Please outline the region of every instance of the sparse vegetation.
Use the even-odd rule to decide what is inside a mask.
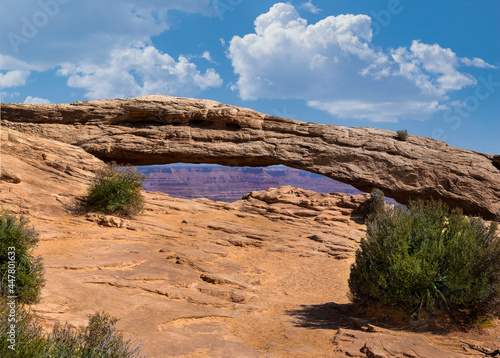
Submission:
[[[368,221],[367,238],[362,241],[351,269],[349,284],[353,300],[361,304],[375,303],[400,308],[411,314],[425,309],[429,312],[444,310],[476,317],[481,314],[497,313],[500,290],[500,240],[497,234],[497,224],[487,226],[481,219],[465,217],[459,209],[451,210],[442,203],[432,201],[428,203],[419,201],[410,203],[408,208],[400,207],[380,215],[371,215]]]
[[[369,215],[377,215],[385,213],[385,201],[384,194],[381,190],[377,189],[375,189],[370,193],[370,198],[368,202],[368,206],[367,211]]]
[[[408,130],[398,130],[397,133],[396,138],[401,141],[407,141],[409,135],[407,131]]]
[[[0,269],[1,275],[0,290],[1,296],[17,296],[17,300],[22,303],[33,303],[37,301],[39,296],[40,290],[43,284],[43,267],[41,258],[33,255],[33,248],[38,244],[39,236],[26,217],[18,217],[7,212],[0,213]]]
[[[94,180],[88,189],[86,195],[83,200],[83,204],[87,212],[94,212],[113,215],[126,216],[132,216],[141,212],[143,208],[142,182],[146,177],[132,166],[120,167],[115,164],[111,164],[106,168],[98,172]]]
[[[11,343],[9,339],[11,327],[8,318],[8,308],[2,299],[0,311],[1,316],[0,327],[0,356],[12,358],[44,358],[48,357],[55,358],[141,358],[141,345],[134,346],[132,340],[125,340],[122,334],[116,332],[115,326],[117,319],[103,313],[97,313],[89,316],[89,326],[78,329],[68,324],[62,325],[56,322],[52,332],[48,334],[43,333],[42,327],[36,321],[32,315],[22,307],[16,307],[17,319],[15,327],[15,350],[9,349]]]

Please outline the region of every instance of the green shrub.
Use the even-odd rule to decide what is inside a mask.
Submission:
[[[85,208],[88,212],[94,212],[106,214],[125,216],[132,216],[141,212],[143,208],[142,182],[146,177],[133,167],[119,167],[115,164],[111,164],[106,168],[98,172],[95,178],[88,189],[83,201]]]
[[[80,333],[83,349],[85,353],[84,357],[101,357],[118,358],[141,357],[140,352],[141,346],[132,347],[132,340],[125,341],[122,334],[117,334],[115,326],[118,319],[110,316],[104,313],[97,313],[93,315],[89,315],[89,325]]]
[[[407,141],[409,135],[408,134],[407,130],[398,130],[397,133],[396,138],[401,141]]]
[[[11,301],[4,298],[0,299],[0,356],[8,358],[21,358],[44,357],[49,357],[50,345],[43,333],[42,328],[24,308],[23,306],[17,305],[13,309],[15,313],[16,323],[11,320],[12,315],[10,313],[11,307],[6,304]],[[10,327],[14,324],[14,328]]]
[[[442,309],[474,315],[491,312],[493,305],[498,302],[500,282],[500,240],[496,234],[496,225],[486,226],[482,219],[465,217],[459,209],[451,210],[439,201],[426,203],[420,201],[411,203],[407,208],[401,207],[381,215],[371,216],[367,224],[367,238],[362,241],[351,269],[349,285],[354,302],[363,304],[374,303],[401,308],[409,312],[419,311],[424,308],[431,312]]]
[[[39,236],[36,232],[33,227],[29,225],[29,220],[23,216],[19,217],[5,212],[0,214],[0,270],[1,274],[0,291],[1,296],[17,296],[17,301],[23,303],[32,303],[37,302],[43,282],[43,265],[40,257],[33,255],[32,250],[38,244]]]
[[[117,319],[103,313],[97,313],[89,316],[89,326],[78,329],[68,324],[62,325],[56,322],[51,334],[45,334],[40,326],[29,312],[21,306],[16,307],[17,321],[15,325],[15,350],[9,349],[10,324],[8,320],[9,310],[4,300],[0,300],[1,307],[0,312],[0,356],[8,358],[135,358],[143,357],[141,353],[141,345],[133,346],[133,341],[124,339],[122,334],[117,333],[115,326]]]

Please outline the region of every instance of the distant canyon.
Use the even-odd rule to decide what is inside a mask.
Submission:
[[[164,166],[154,166],[138,167],[138,170],[148,177],[143,183],[145,191],[156,191],[166,193],[173,197],[189,199],[200,198],[206,198],[214,201],[233,202],[239,200],[250,191],[260,191],[287,185],[324,194],[334,192],[352,194],[358,194],[363,193],[351,186],[314,173],[285,167],[228,167],[213,165],[166,165]]]

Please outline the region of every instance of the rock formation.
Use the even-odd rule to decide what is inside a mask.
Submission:
[[[83,194],[93,175],[104,163],[79,147],[7,128],[1,131],[3,176],[0,185],[0,209],[27,216],[41,236],[37,252],[43,259],[46,283],[41,295],[41,302],[30,308],[45,328],[50,329],[56,320],[79,326],[87,323],[87,314],[103,311],[119,318],[117,329],[128,337],[144,341],[143,353],[150,357],[251,357],[260,358],[347,357],[400,357],[404,355],[426,358],[467,355],[460,341],[467,341],[484,347],[497,348],[500,325],[482,332],[448,332],[440,334],[426,330],[424,326],[390,329],[367,316],[365,322],[352,316],[348,295],[349,269],[359,242],[366,232],[360,206],[369,195],[321,194],[288,186],[252,192],[236,203],[214,202],[206,199],[186,200],[173,198],[161,193],[145,193],[145,212],[137,217],[127,219],[97,214],[79,215],[71,210],[76,197]]]
[[[137,165],[169,164],[178,162],[197,163],[211,163],[232,166],[265,166],[281,164],[323,175],[348,184],[366,192],[378,187],[388,196],[405,205],[411,199],[439,199],[454,207],[462,207],[466,213],[480,215],[489,219],[500,219],[500,157],[452,147],[440,141],[410,135],[406,142],[397,140],[394,132],[370,128],[354,128],[301,122],[262,114],[252,110],[222,104],[214,101],[163,96],[149,96],[135,99],[104,100],[57,105],[6,104],[2,106],[2,123],[6,126],[78,146],[105,161],[115,161]]]

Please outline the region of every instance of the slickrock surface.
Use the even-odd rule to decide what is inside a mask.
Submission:
[[[354,128],[307,123],[266,115],[247,109],[222,104],[214,101],[163,96],[150,96],[124,100],[106,100],[59,105],[6,104],[2,106],[2,122],[6,126],[78,146],[104,160],[113,160],[139,165],[165,164],[178,162],[199,163],[213,163],[232,166],[264,166],[281,164],[323,175],[352,185],[366,193],[377,187],[404,205],[412,198],[428,199],[432,197],[463,208],[468,214],[479,214],[489,219],[500,220],[500,157],[452,147],[440,141],[410,135],[407,141],[397,141],[393,132],[370,128]]]
[[[287,357],[427,357],[459,357],[464,353],[479,357],[479,352],[464,351],[459,342],[464,339],[493,349],[500,335],[498,327],[478,334],[459,332],[432,334],[425,330],[419,333],[378,328],[371,322],[366,330],[350,317],[347,280],[354,253],[365,232],[360,205],[368,195],[325,194],[285,187],[250,193],[241,200],[230,204],[201,199],[191,200],[175,199],[161,193],[146,193],[146,211],[133,220],[95,214],[77,216],[70,211],[76,196],[81,195],[93,174],[104,163],[77,147],[5,128],[2,132],[2,168],[23,179],[19,182],[10,180],[11,174],[0,182],[0,206],[13,212],[27,215],[42,236],[37,252],[42,256],[46,269],[46,285],[42,291],[42,300],[32,308],[45,327],[50,328],[56,319],[77,325],[86,324],[87,314],[103,311],[120,318],[118,328],[126,334],[144,342],[143,352],[149,357]]]

